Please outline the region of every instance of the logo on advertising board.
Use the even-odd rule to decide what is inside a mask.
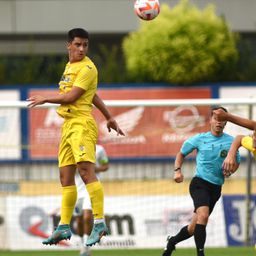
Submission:
[[[206,125],[205,116],[200,115],[199,111],[197,107],[190,105],[192,106],[181,106],[177,107],[172,110],[167,110],[163,112],[163,118],[170,126],[172,130],[172,132],[167,132],[163,133],[162,138],[162,142],[165,143],[175,143],[179,142],[181,143],[185,140],[194,135],[193,130],[196,128],[205,127]]]
[[[170,111],[164,111],[164,120],[167,121],[176,133],[186,133],[192,131],[196,126],[200,127],[205,125],[205,117],[200,115],[198,110],[197,107],[190,105],[192,106],[181,106],[177,107]]]
[[[246,200],[245,196],[235,195],[227,195],[223,197],[224,211],[225,216],[226,228],[226,232],[228,243],[228,245],[233,246],[241,246],[245,244],[246,234],[246,220],[247,216],[246,211]],[[249,226],[250,229],[249,232],[251,238],[251,242],[254,243],[256,242],[256,195],[252,195],[251,198],[250,210],[251,218],[251,222]]]
[[[209,116],[209,106],[201,106],[197,107],[193,106],[180,107],[169,106],[127,107],[110,107],[110,111],[120,126],[124,131],[127,136],[116,136],[116,132],[108,133],[104,118],[99,111],[95,111],[94,116],[99,124],[99,140],[104,146],[110,157],[168,157],[175,156],[184,140],[193,135],[199,132],[204,132],[208,129],[208,125],[206,121]],[[192,98],[207,98],[211,97],[211,92],[209,88],[205,89],[197,88],[190,89],[164,88],[142,88],[138,89],[107,90],[99,90],[99,96],[106,100],[138,100],[143,99],[151,100],[168,99],[172,100],[177,99],[181,99],[188,100]]]
[[[99,127],[102,134],[101,142],[105,143],[109,142],[120,143],[132,144],[136,143],[137,144],[146,142],[146,139],[142,132],[141,134],[135,136],[131,136],[129,133],[133,131],[140,120],[144,112],[144,107],[138,107],[124,112],[114,117],[115,119],[126,135],[125,137],[120,136],[116,136],[116,132],[112,130],[109,133],[106,127],[106,121],[101,122]]]
[[[111,235],[104,238],[99,246],[102,248],[154,248],[160,248],[163,244],[166,234],[175,234],[185,225],[189,222],[193,213],[193,204],[191,199],[188,195],[182,196],[161,195],[153,196],[141,196],[137,195],[131,196],[107,196],[105,201],[106,205],[105,210],[106,223],[109,228]],[[60,220],[59,211],[59,207],[61,200],[61,196],[35,196],[33,197],[9,196],[6,201],[5,224],[8,231],[7,241],[9,249],[36,249],[45,248],[40,241],[52,234],[53,228],[57,226]],[[207,246],[226,246],[226,239],[222,202],[218,202],[212,214],[207,227],[207,232],[212,239],[207,239]],[[69,242],[63,241],[59,244],[61,249],[77,249],[80,244],[80,238],[76,235],[74,219],[71,220],[71,227],[73,234]],[[193,246],[194,242],[192,238],[184,242],[184,246]],[[15,211],[12,209],[15,204]]]
[[[191,220],[193,213],[193,209],[189,207],[186,207],[182,209],[164,209],[163,213],[163,218],[159,219],[146,219],[145,222],[147,230],[147,234],[151,236],[162,235],[176,234],[180,229],[182,227],[188,224]]]
[[[22,231],[31,236],[46,239],[52,234],[49,231],[49,227],[57,227],[60,221],[59,209],[55,209],[51,214],[46,213],[44,209],[38,206],[27,206],[21,210],[19,217],[19,223]],[[131,237],[135,235],[135,230],[133,216],[129,214],[117,214],[109,215],[105,214],[106,223],[110,232],[110,236],[102,241],[100,245],[102,247],[110,246],[113,247],[118,246],[133,247],[136,243],[134,238]],[[75,218],[72,218],[70,225],[71,230],[74,236],[72,238],[70,243],[64,240],[58,243],[59,246],[69,247],[73,247],[77,242],[77,234],[75,226],[76,226]],[[117,239],[116,236],[120,236]]]

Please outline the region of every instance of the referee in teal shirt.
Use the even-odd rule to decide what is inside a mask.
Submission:
[[[210,215],[216,203],[221,195],[221,188],[225,179],[232,174],[222,169],[222,164],[226,157],[234,138],[223,131],[227,122],[223,121],[218,121],[214,115],[213,117],[213,111],[220,108],[226,112],[228,111],[222,107],[212,108],[210,123],[210,131],[204,133],[200,133],[190,138],[185,141],[176,157],[175,161],[174,178],[175,182],[179,183],[183,181],[184,177],[182,173],[182,165],[185,157],[195,150],[197,151],[196,160],[196,169],[194,177],[191,181],[189,189],[194,205],[194,213],[191,221],[189,225],[185,226],[174,236],[168,236],[167,240],[167,244],[162,256],[170,256],[175,249],[175,245],[180,242],[189,238],[194,235],[194,238],[197,251],[197,256],[205,256],[204,249],[206,238],[206,226]],[[237,164],[235,170],[239,167],[240,159],[239,151],[237,152],[236,159]]]

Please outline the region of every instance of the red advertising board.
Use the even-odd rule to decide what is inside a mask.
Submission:
[[[29,111],[29,154],[31,159],[57,159],[59,141],[60,139],[60,128],[63,121],[57,114],[55,108],[30,108]],[[56,90],[38,90],[30,90],[29,96],[36,95],[54,95],[59,92]]]
[[[117,158],[142,157],[170,157],[175,156],[184,140],[197,133],[208,130],[209,107],[205,106],[178,106],[176,107],[111,107],[110,110],[113,116],[118,122],[120,126],[125,132],[126,136],[116,136],[115,132],[108,132],[104,118],[98,110],[94,110],[94,115],[98,124],[99,132],[99,143],[104,146],[109,156]],[[30,155],[32,159],[57,158],[57,153],[60,134],[60,128],[62,121],[56,114],[54,109],[34,109],[30,111],[30,142],[31,146]],[[99,90],[98,93],[103,100],[156,99],[190,99],[211,98],[211,90],[208,88],[172,88],[168,89],[164,88],[155,89],[149,88],[144,88],[136,89],[132,88],[130,89],[111,89]],[[52,91],[38,90],[31,90],[31,95],[36,94],[42,94],[57,93]]]

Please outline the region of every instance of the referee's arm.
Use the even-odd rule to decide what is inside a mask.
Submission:
[[[178,152],[176,156],[174,167],[174,178],[173,178],[175,182],[179,183],[183,182],[184,178],[184,177],[181,170],[182,166],[185,156],[180,152]]]

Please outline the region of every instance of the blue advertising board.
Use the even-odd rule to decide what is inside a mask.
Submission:
[[[226,225],[226,233],[227,241],[229,246],[240,246],[245,245],[246,235],[246,223],[247,215],[246,208],[247,210],[246,201],[246,197],[242,195],[224,195],[223,198],[224,213]],[[251,240],[251,244],[255,244],[256,240],[256,195],[253,195],[249,198],[251,199],[250,206],[250,210],[251,220],[249,224],[250,230],[249,229]]]

